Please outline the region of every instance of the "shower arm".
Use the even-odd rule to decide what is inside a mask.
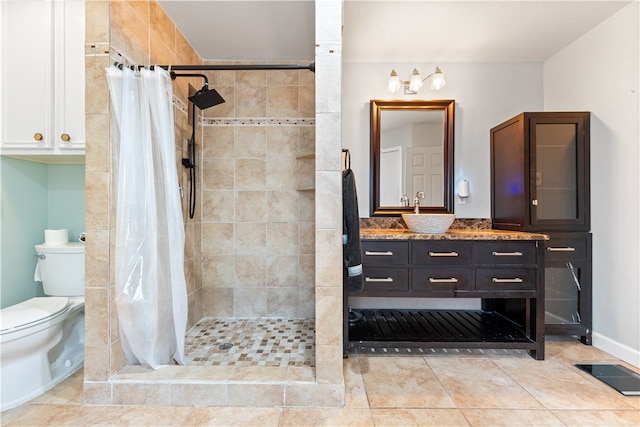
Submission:
[[[173,71],[171,71],[170,74],[171,79],[174,80],[179,77],[200,77],[204,79],[204,84],[203,88],[206,88],[208,91],[208,80],[207,76],[203,74],[191,73],[187,73],[177,74]]]

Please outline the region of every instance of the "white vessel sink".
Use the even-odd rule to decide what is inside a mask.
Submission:
[[[402,214],[402,218],[412,232],[418,233],[435,234],[443,234],[450,228],[455,218],[455,214],[417,214]]]

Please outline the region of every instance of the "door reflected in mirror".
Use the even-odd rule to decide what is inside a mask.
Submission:
[[[428,101],[393,101],[371,100],[371,216],[394,216],[414,209],[414,199],[417,193],[423,192],[425,197],[419,200],[420,211],[453,213],[453,136],[454,100]]]

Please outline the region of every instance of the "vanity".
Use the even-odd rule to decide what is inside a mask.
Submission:
[[[544,360],[545,313],[544,308],[544,250],[548,235],[531,232],[491,229],[491,220],[456,219],[437,231],[415,227],[436,218],[454,217],[454,100],[421,101],[399,100],[370,100],[370,218],[360,218],[360,234],[364,283],[362,289],[352,293],[345,285],[344,300],[344,352],[374,350],[392,352],[414,348],[417,352],[432,348],[517,349],[528,351],[534,359]]]
[[[451,229],[445,234],[418,234],[405,229],[361,229],[363,257],[364,290],[349,296],[372,297],[384,301],[385,309],[350,309],[345,318],[345,350],[360,348],[456,348],[525,349],[537,360],[544,359],[544,273],[541,262],[543,258],[546,235],[530,233],[489,230]],[[482,302],[479,310],[417,309],[396,309],[394,298],[477,298]]]

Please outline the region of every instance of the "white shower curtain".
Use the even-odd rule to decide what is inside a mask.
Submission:
[[[168,72],[160,67],[153,70],[143,69],[136,72],[126,68],[121,70],[114,66],[107,69],[112,109],[112,127],[116,197],[115,275],[116,303],[122,347],[129,363],[156,368],[176,362],[184,365],[184,341],[187,319],[187,294],[184,273],[184,229],[175,156],[175,138],[171,80]]]

